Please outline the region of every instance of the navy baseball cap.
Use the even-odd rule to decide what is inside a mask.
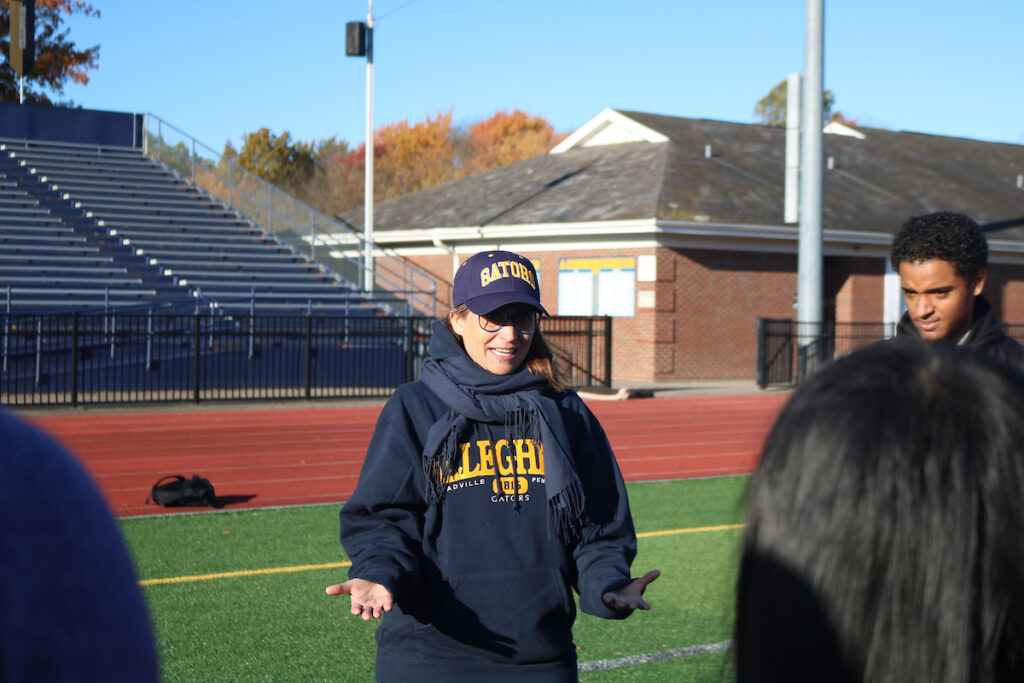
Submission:
[[[465,260],[455,274],[452,294],[453,306],[457,307],[463,304],[473,313],[484,315],[510,303],[521,303],[529,305],[547,315],[546,311],[540,302],[540,290],[535,268],[529,259],[509,251],[493,250],[477,253]]]

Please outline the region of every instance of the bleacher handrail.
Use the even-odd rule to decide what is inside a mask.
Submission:
[[[171,169],[181,171],[177,166],[162,159],[165,153],[178,157],[182,156],[179,144],[184,148],[188,158],[182,159],[187,165],[193,182],[199,186],[195,171],[211,173],[219,182],[199,185],[232,208],[259,224],[252,211],[239,206],[239,200],[244,199],[266,214],[267,220],[263,228],[273,234],[275,221],[285,222],[286,229],[296,232],[309,246],[310,259],[326,266],[331,265],[316,258],[317,245],[331,250],[330,259],[343,262],[346,267],[354,269],[358,277],[342,278],[358,283],[363,282],[367,266],[364,256],[365,237],[343,224],[325,215],[219,153],[178,128],[151,113],[146,113],[143,125],[143,152],[165,163]],[[393,250],[375,244],[373,276],[383,294],[406,295],[415,309],[434,315],[436,302],[436,285],[433,277],[412,266]],[[330,233],[344,233],[358,248],[359,259],[353,259],[317,234],[317,224],[325,226]],[[274,208],[272,198],[275,194],[302,215],[302,223],[297,215],[290,216],[283,210]],[[171,145],[164,138],[166,128],[183,139]],[[206,158],[197,154],[197,149],[207,154]],[[254,190],[249,191],[242,187],[243,182]],[[421,292],[428,292],[430,297],[420,297]],[[256,195],[265,195],[265,201]],[[217,171],[223,168],[227,173]]]

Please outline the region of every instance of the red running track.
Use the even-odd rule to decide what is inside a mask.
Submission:
[[[256,409],[45,416],[30,419],[70,448],[95,478],[116,516],[127,516],[173,512],[144,502],[153,483],[163,475],[197,473],[211,480],[227,509],[342,502],[353,492],[380,406],[333,407]],[[784,393],[748,396],[682,397],[590,402],[590,407],[602,423],[627,481],[687,478],[749,473],[754,470],[763,441],[787,397]]]

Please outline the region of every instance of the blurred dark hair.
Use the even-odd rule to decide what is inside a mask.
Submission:
[[[557,391],[565,391],[569,386],[555,360],[552,352],[545,340],[539,326],[541,320],[538,320],[538,327],[532,334],[532,340],[530,348],[524,361],[524,365],[530,373],[540,376]],[[466,305],[462,304],[452,310],[462,318],[470,313]],[[446,316],[444,321],[447,328],[462,346],[463,340],[452,328],[449,320]]]
[[[794,394],[775,423],[749,491],[749,516],[742,547],[735,640],[739,681],[1024,681],[1024,375],[956,348],[891,342],[878,344],[834,362],[810,378]]]
[[[915,263],[935,259],[949,262],[969,286],[974,283],[980,271],[987,268],[988,245],[982,228],[971,218],[964,214],[945,211],[911,217],[903,224],[893,241],[890,258],[893,268],[898,271],[901,262]]]

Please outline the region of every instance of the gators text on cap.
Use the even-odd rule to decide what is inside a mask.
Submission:
[[[456,273],[453,285],[453,306],[465,304],[473,313],[484,314],[511,303],[522,303],[532,306],[546,315],[546,311],[540,303],[540,292],[535,269],[530,260],[512,252],[495,250],[475,254],[467,259]]]

